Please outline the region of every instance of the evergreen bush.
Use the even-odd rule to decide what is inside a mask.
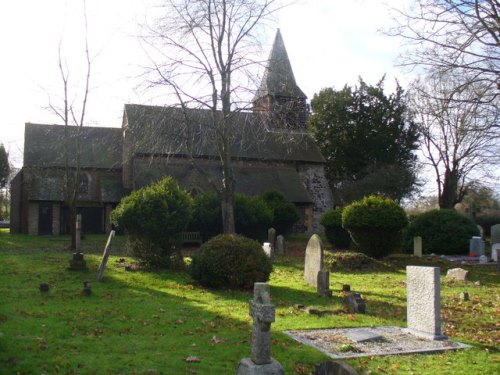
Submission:
[[[267,231],[273,220],[273,214],[272,210],[264,201],[260,196],[250,196],[242,194],[236,194],[235,205],[235,220],[236,232],[245,236],[258,240],[262,240],[267,238]]]
[[[472,236],[476,236],[480,233],[473,221],[469,218],[459,213],[452,209],[434,209],[426,212],[416,217],[410,224],[406,233],[406,244],[407,250],[412,251],[413,247],[413,239],[416,235],[422,237],[423,251],[428,254],[432,253],[439,254],[464,254],[468,252],[469,248],[469,241]]]
[[[286,199],[284,195],[277,191],[268,191],[262,195],[262,198],[266,204],[270,207],[273,212],[273,219],[271,226],[275,228],[278,234],[286,234],[290,232],[293,226],[300,218],[298,210],[294,204]]]
[[[133,192],[128,196],[124,197],[112,213],[111,218],[113,224],[124,230],[128,238],[133,254],[150,266],[168,266],[175,249],[176,242],[180,233],[185,230],[190,219],[192,206],[192,200],[189,194],[180,188],[177,182],[172,177],[167,177],[156,183]]]
[[[267,281],[272,270],[272,263],[263,250],[261,245],[256,241],[240,235],[218,235],[202,245],[193,257],[191,265],[191,276],[201,284],[205,286],[218,288],[223,287],[241,289],[248,289],[252,288],[255,282],[263,282]]]
[[[324,226],[325,230],[325,235],[330,243],[336,248],[341,249],[345,249],[349,248],[351,240],[349,233],[342,226],[342,214],[343,208],[339,207],[329,211],[323,215],[321,219],[320,224]]]
[[[204,241],[205,241],[223,232],[222,219],[222,213],[220,200],[216,192],[208,192],[206,193],[198,194],[193,199],[193,213],[189,228],[190,231],[198,231],[201,235]]]
[[[377,258],[385,256],[401,248],[402,242],[402,230],[408,225],[408,220],[404,211],[397,203],[392,200],[379,196],[373,195],[354,202],[344,208],[342,214],[342,225],[350,234],[352,239],[358,250],[369,256]]]

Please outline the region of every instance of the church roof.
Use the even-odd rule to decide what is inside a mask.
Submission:
[[[296,83],[291,65],[280,30],[278,28],[274,42],[263,77],[261,84],[255,96],[254,100],[255,100],[268,95],[298,98],[306,98],[306,96]]]
[[[65,136],[65,127],[61,125],[44,125],[40,124],[26,123],[25,128],[24,153],[24,167],[65,167],[65,161],[64,144]],[[80,166],[83,168],[102,168],[106,169],[121,168],[122,152],[122,128],[91,127],[85,126],[80,129],[81,133],[81,159]],[[76,166],[75,156],[77,128],[74,126],[69,126],[67,130],[69,137],[69,146],[68,161],[70,166]]]
[[[129,104],[125,106],[125,117],[126,121],[125,142],[130,145],[132,154],[147,155],[170,155],[174,156],[191,155],[186,144],[191,144],[191,153],[195,157],[217,158],[219,154],[211,122],[211,114],[210,110],[188,109],[184,112],[181,108],[173,107],[160,107]],[[301,162],[324,163],[324,159],[310,134],[306,132],[278,131],[270,131],[266,129],[267,119],[266,114],[250,112],[233,112],[230,119],[233,123],[234,139],[232,143],[232,158],[242,160],[246,159],[287,162]]]

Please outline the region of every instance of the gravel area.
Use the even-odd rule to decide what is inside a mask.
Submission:
[[[404,331],[401,327],[383,326],[381,327],[367,327],[335,329],[299,330],[289,331],[284,331],[287,335],[300,342],[314,347],[326,354],[335,359],[342,358],[349,358],[365,356],[373,356],[403,354],[418,353],[425,353],[466,348],[470,346],[450,340],[430,340],[421,338]],[[361,330],[376,335],[382,336],[382,339],[370,341],[357,342],[350,339],[345,335],[350,331],[357,331]]]

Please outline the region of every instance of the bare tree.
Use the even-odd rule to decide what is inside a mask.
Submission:
[[[256,64],[254,57],[255,48],[259,43],[259,29],[278,8],[278,0],[164,0],[164,16],[150,29],[151,35],[147,40],[149,45],[154,46],[157,56],[151,58],[153,63],[153,71],[158,78],[153,83],[165,86],[173,96],[173,103],[182,109],[184,114],[185,136],[188,150],[195,152],[197,145],[190,144],[190,134],[196,131],[200,124],[199,118],[193,119],[193,108],[204,109],[210,113],[210,120],[203,131],[215,144],[222,171],[223,179],[220,191],[222,205],[224,233],[233,233],[235,229],[234,218],[234,178],[232,168],[232,152],[235,136],[238,131],[234,119],[235,114],[245,107],[243,104],[251,86],[252,76],[248,68]]]
[[[82,134],[82,128],[85,123],[88,98],[90,86],[91,69],[92,61],[90,55],[88,41],[88,30],[86,6],[86,0],[83,1],[83,8],[85,39],[85,64],[84,83],[78,104],[74,96],[70,94],[70,69],[64,60],[62,49],[62,40],[59,44],[58,59],[58,67],[62,85],[62,101],[61,105],[52,103],[49,96],[49,110],[57,116],[62,122],[64,126],[64,145],[63,143],[65,169],[64,178],[64,195],[65,203],[69,210],[69,215],[71,238],[71,248],[76,249],[76,224],[77,206],[80,194],[81,174]]]
[[[459,85],[454,89],[459,92],[463,91],[464,86],[479,83],[488,90],[482,90],[481,96],[468,95],[465,99],[460,94],[451,99],[456,100],[464,100],[491,103],[497,100],[500,89],[500,6],[498,0],[415,0],[413,7],[408,10],[397,10],[394,19],[397,25],[386,33],[390,35],[402,37],[408,42],[410,49],[401,57],[401,64],[407,66],[418,66],[424,69],[427,74],[431,73],[437,76],[460,77]]]
[[[500,143],[499,145],[500,133],[498,126],[499,118],[498,108],[495,104],[487,105],[481,99],[489,94],[489,84],[484,82],[477,82],[462,86],[456,77],[444,75],[440,77],[433,76],[418,80],[413,85],[412,105],[422,136],[422,149],[426,162],[433,169],[437,183],[439,204],[440,208],[452,208],[463,199],[468,182],[471,178],[486,177],[488,167],[497,165],[499,159]]]

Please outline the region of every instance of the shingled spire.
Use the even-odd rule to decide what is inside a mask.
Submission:
[[[306,102],[306,96],[298,86],[296,82],[284,43],[280,30],[278,29],[276,35],[260,87],[257,91],[253,101],[253,111],[268,112],[270,119],[270,126],[274,128],[296,129],[297,130],[306,128],[306,119],[307,115]]]

